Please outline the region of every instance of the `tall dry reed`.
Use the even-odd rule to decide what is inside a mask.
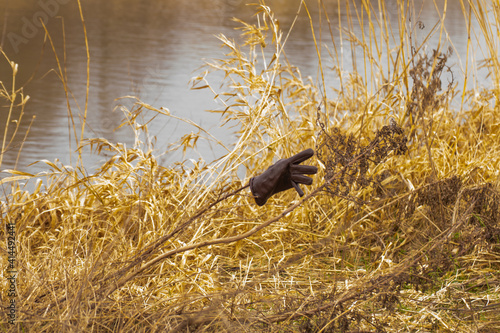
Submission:
[[[319,13],[327,28],[315,26],[307,2],[302,2],[298,11],[309,16],[320,68],[319,85],[302,77],[300,69],[287,61],[285,44],[289,34],[281,30],[272,10],[263,3],[257,6],[254,22],[241,22],[242,38],[236,41],[219,34],[227,57],[207,63],[204,71],[192,81],[194,89],[211,89],[223,108],[218,110],[224,122],[232,126],[236,140],[217,161],[182,161],[166,166],[158,164],[158,153],[147,140],[147,122],[137,122],[147,112],[155,117],[175,117],[166,110],[134,99],[134,108],[122,108],[124,123],[136,133],[136,144],[132,147],[98,138],[78,141],[79,146],[89,145],[97,154],[107,151],[113,156],[90,176],[81,164],[66,166],[46,161],[49,171],[31,192],[21,189],[17,177],[31,177],[16,170],[1,183],[12,188],[2,203],[2,220],[16,224],[18,276],[18,316],[16,325],[10,327],[3,312],[0,318],[4,331],[236,331],[302,332],[403,331],[490,331],[498,329],[500,228],[498,178],[500,155],[498,137],[499,120],[498,55],[498,3],[461,2],[469,32],[484,35],[491,56],[482,64],[490,68],[492,84],[481,91],[460,91],[455,82],[445,86],[441,79],[450,68],[448,50],[428,50],[415,43],[416,25],[407,23],[415,12],[410,2],[398,2],[399,22],[388,21],[386,1],[345,1],[350,20],[333,27],[321,0]],[[318,158],[311,162],[320,168],[312,188],[300,200],[292,190],[275,196],[263,207],[256,206],[246,186],[249,179],[277,160],[315,146]],[[198,129],[171,146],[170,150],[188,150],[204,139],[223,144],[189,119],[180,119]],[[356,63],[354,72],[345,72],[339,50],[348,43],[353,52],[363,52],[363,63]],[[363,20],[369,28],[356,35],[351,31],[352,20]],[[225,73],[222,84],[209,81],[212,71]],[[341,85],[326,87],[325,76],[336,76]],[[451,108],[453,97],[462,96],[462,111]],[[325,64],[324,47],[335,65],[332,71]],[[319,32],[331,36],[331,44],[324,46]],[[480,21],[481,31],[472,31],[472,19]],[[5,230],[0,231],[0,248],[5,249]],[[439,24],[430,33],[444,34],[444,26]],[[243,167],[247,174],[242,180],[236,172]]]

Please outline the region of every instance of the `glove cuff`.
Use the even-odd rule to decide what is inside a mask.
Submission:
[[[267,201],[268,197],[262,196],[257,193],[257,191],[254,187],[254,182],[256,177],[254,177],[250,179],[250,186],[251,192],[257,205],[259,206],[263,206]]]

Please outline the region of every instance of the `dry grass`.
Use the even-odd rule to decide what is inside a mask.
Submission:
[[[482,31],[470,31],[485,36],[492,85],[480,91],[459,91],[455,83],[444,86],[440,78],[448,69],[448,50],[431,52],[413,43],[416,31],[407,25],[385,20],[385,2],[364,2],[362,9],[349,2],[350,10],[370,24],[365,36],[355,36],[342,26],[340,38],[331,31],[333,72],[323,65],[317,43],[321,76],[338,75],[342,86],[334,88],[302,79],[299,69],[288,62],[283,48],[286,40],[269,7],[259,5],[256,23],[242,23],[244,33],[240,42],[218,36],[228,52],[226,58],[207,64],[207,71],[193,80],[193,87],[211,89],[224,107],[221,118],[233,126],[237,141],[216,162],[184,161],[166,167],[158,164],[156,153],[148,143],[147,121],[137,122],[143,116],[174,117],[166,110],[136,101],[134,109],[123,108],[125,122],[136,134],[136,145],[131,148],[101,139],[79,140],[79,145],[90,145],[98,154],[107,149],[114,155],[93,174],[88,176],[81,163],[72,167],[46,162],[50,170],[32,191],[24,191],[17,182],[32,176],[15,170],[2,183],[10,188],[2,202],[2,221],[16,224],[18,277],[17,324],[7,324],[6,313],[0,312],[1,331],[119,331],[148,332],[152,331],[383,332],[395,331],[422,332],[434,331],[489,332],[500,331],[500,199],[498,191],[500,107],[498,24],[498,0],[492,6],[481,1],[463,4],[464,13],[478,19]],[[263,207],[256,206],[246,186],[250,177],[259,173],[278,159],[310,147],[317,147],[319,172],[312,187],[300,201],[292,190],[275,196]],[[364,64],[358,64],[359,73],[372,73],[370,77],[343,71],[336,51],[342,41],[365,53]],[[204,138],[222,144],[193,123],[198,132],[187,135],[169,149],[189,149]],[[218,90],[209,83],[209,71],[223,71],[227,77]],[[13,106],[25,105],[4,89],[0,95]],[[411,9],[399,4],[400,22],[406,22]],[[463,110],[453,110],[450,99],[461,95]],[[6,250],[6,232],[0,229],[0,249]],[[247,170],[244,181],[236,175],[238,167]],[[8,148],[9,140],[4,135],[2,151]],[[443,27],[437,25],[432,33],[442,33]],[[309,13],[304,2],[300,10]],[[1,255],[2,268],[7,256]]]

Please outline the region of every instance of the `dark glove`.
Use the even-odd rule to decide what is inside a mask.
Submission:
[[[302,175],[305,174],[317,174],[317,166],[300,165],[298,164],[308,159],[314,155],[314,149],[307,149],[287,159],[282,159],[277,162],[260,175],[250,179],[250,188],[256,203],[260,206],[265,204],[269,197],[279,192],[287,190],[294,187],[301,197],[305,194],[304,193],[297,183],[311,185],[314,181],[309,177]]]

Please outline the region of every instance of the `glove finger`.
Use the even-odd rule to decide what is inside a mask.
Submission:
[[[301,198],[304,194],[304,193],[300,187],[295,181],[291,180],[291,182],[293,186],[298,193]]]
[[[293,174],[299,174],[297,173],[304,174],[316,174],[318,170],[318,168],[314,166],[304,165],[293,165],[293,163],[290,167],[290,172]]]
[[[314,155],[314,150],[310,148],[308,149],[303,151],[289,158],[288,161],[293,164],[298,164],[310,158]]]
[[[294,183],[298,183],[307,185],[311,185],[313,183],[313,179],[309,177],[299,174],[295,174],[291,176],[291,181]]]

